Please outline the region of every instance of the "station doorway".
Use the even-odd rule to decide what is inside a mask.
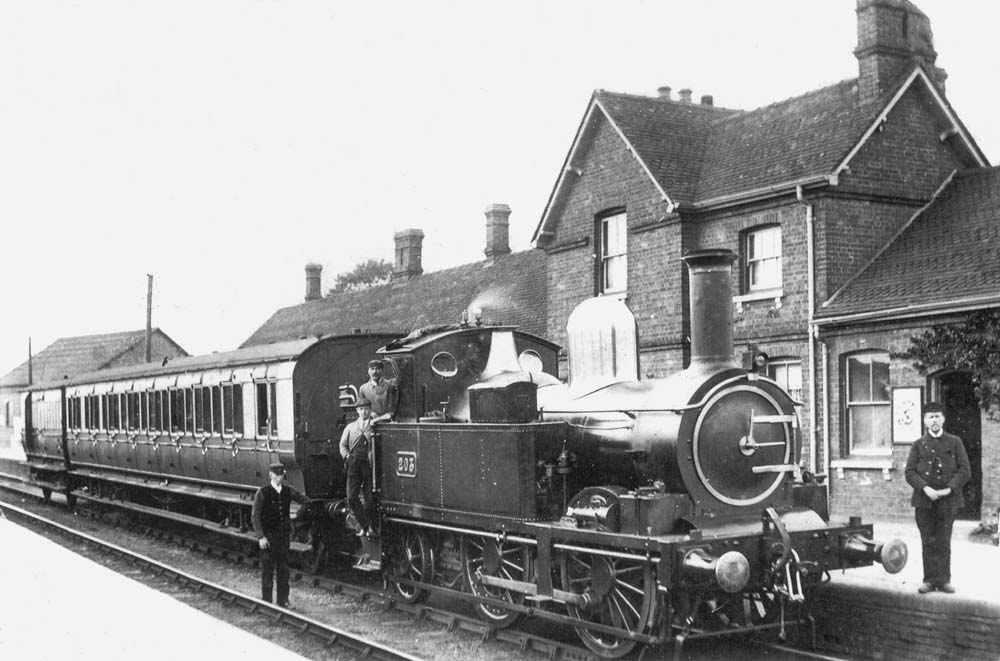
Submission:
[[[981,514],[982,494],[982,447],[980,402],[969,372],[959,371],[948,371],[931,376],[930,387],[932,398],[941,403],[945,409],[945,431],[958,436],[962,439],[969,459],[971,470],[971,479],[963,488],[964,506],[957,514],[957,518],[967,520],[979,520]]]

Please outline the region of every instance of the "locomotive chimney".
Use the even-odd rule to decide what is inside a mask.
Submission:
[[[322,297],[321,290],[321,279],[322,265],[315,263],[309,263],[305,265],[306,279],[306,286],[305,301],[307,302],[320,299]]]
[[[408,279],[422,274],[422,241],[425,233],[419,229],[408,229],[394,233],[395,249],[395,265],[391,276],[391,280]]]
[[[690,252],[682,258],[689,268],[691,365],[735,363],[733,355],[733,336],[731,266],[737,257],[733,252],[723,249],[710,249]]]

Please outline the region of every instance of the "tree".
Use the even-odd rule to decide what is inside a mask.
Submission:
[[[935,325],[918,336],[911,338],[911,346],[905,356],[916,359],[914,367],[924,374],[931,368],[966,370],[970,372],[982,407],[988,411],[990,419],[1000,419],[1000,309],[971,313],[963,325]]]
[[[385,260],[376,260],[370,259],[355,266],[353,270],[336,275],[336,283],[330,292],[357,291],[387,283],[391,276],[393,265]]]

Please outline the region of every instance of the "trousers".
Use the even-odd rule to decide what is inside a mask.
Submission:
[[[371,526],[371,519],[368,509],[372,501],[371,486],[371,464],[367,457],[351,455],[347,460],[347,483],[346,487],[349,506],[362,530],[368,530]]]
[[[261,550],[261,599],[267,602],[271,602],[275,575],[277,579],[277,603],[282,606],[287,605],[289,594],[289,535],[273,535],[267,535],[269,547]]]
[[[931,502],[931,507],[915,507],[915,519],[921,538],[924,582],[932,585],[939,586],[951,581],[950,563],[951,553],[951,539],[955,515],[953,504],[945,499]]]

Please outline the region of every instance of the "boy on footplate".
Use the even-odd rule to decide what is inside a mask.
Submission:
[[[906,482],[914,489],[911,502],[915,509],[915,517],[922,541],[923,582],[918,590],[922,595],[935,590],[952,594],[955,590],[951,583],[950,563],[952,530],[956,512],[963,504],[962,488],[971,476],[970,466],[962,439],[943,431],[943,425],[945,420],[944,409],[940,404],[932,402],[925,406],[923,420],[927,432],[912,445],[905,469]]]
[[[271,603],[274,577],[277,576],[277,605],[286,608],[292,608],[288,602],[289,592],[289,553],[291,529],[290,514],[290,504],[292,499],[301,504],[306,504],[307,499],[303,494],[285,483],[285,467],[280,463],[272,463],[269,467],[269,483],[257,490],[252,509],[252,523],[261,551],[261,599]]]

